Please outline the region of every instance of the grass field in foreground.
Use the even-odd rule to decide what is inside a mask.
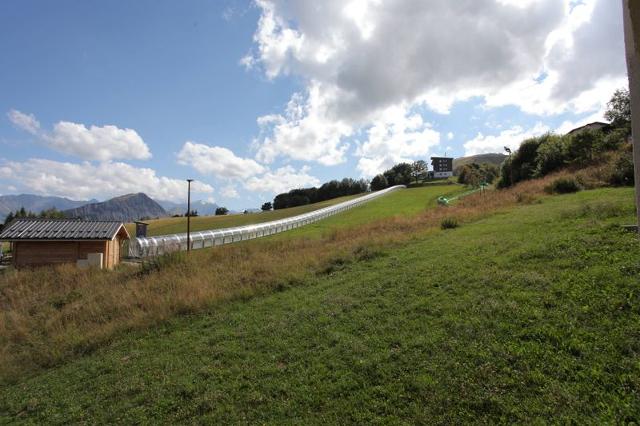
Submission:
[[[370,250],[357,260],[336,257],[326,269],[278,292],[214,306],[206,313],[173,319],[147,332],[131,332],[112,341],[111,345],[79,359],[0,389],[0,422],[85,423],[187,422],[300,424],[389,423],[626,423],[640,418],[640,243],[635,235],[621,231],[617,225],[634,221],[633,192],[629,189],[603,189],[547,198],[450,230],[429,232],[398,246]]]
[[[353,196],[347,196],[312,204],[290,208],[269,211],[244,214],[238,214],[214,216],[200,216],[191,218],[191,227],[192,231],[199,231],[239,226],[256,223],[260,223],[289,217],[315,210],[357,197],[362,195],[357,195]],[[166,218],[144,221],[149,223],[148,232],[148,236],[162,235],[186,232],[187,228],[186,217],[175,217]],[[131,223],[126,225],[127,229],[131,235],[135,235],[135,224]]]

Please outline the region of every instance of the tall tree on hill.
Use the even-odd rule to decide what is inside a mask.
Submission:
[[[383,174],[379,174],[374,177],[371,182],[371,190],[376,191],[384,189],[388,187],[388,182],[386,178]]]
[[[426,179],[428,170],[428,166],[426,161],[422,160],[416,160],[411,165],[411,175],[415,182]]]
[[[609,120],[614,127],[630,127],[631,117],[630,94],[627,89],[620,89],[615,91],[611,99],[607,104],[607,109],[604,115],[605,119]]]
[[[268,211],[272,210],[273,207],[271,202],[266,202],[261,206],[261,210],[264,211]]]
[[[383,173],[386,178],[388,182],[389,186],[400,185],[407,185],[411,183],[412,177],[412,166],[408,163],[399,163]]]

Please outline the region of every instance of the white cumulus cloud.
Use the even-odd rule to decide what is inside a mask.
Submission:
[[[220,192],[220,193],[223,197],[230,198],[236,198],[240,197],[236,189],[232,186],[224,186]]]
[[[295,188],[299,188],[315,186],[320,186],[320,181],[309,173],[310,169],[304,165],[300,170],[296,170],[293,166],[288,165],[283,167],[279,168],[274,171],[269,171],[259,176],[255,176],[248,179],[244,182],[245,189],[255,192],[280,193],[288,191]]]
[[[26,114],[12,108],[7,114],[9,119],[15,126],[28,132],[35,135],[40,131],[40,124],[33,114]]]
[[[36,194],[61,196],[73,199],[87,199],[94,198],[105,199],[129,193],[143,192],[155,199],[182,202],[186,198],[187,185],[184,180],[158,176],[154,170],[149,168],[138,168],[122,162],[104,162],[97,164],[87,162],[79,163],[61,162],[43,159],[33,158],[23,162],[9,161],[0,162],[0,178],[8,182],[12,182],[23,191]],[[213,192],[213,188],[208,184],[196,181],[192,185],[192,191],[197,194],[209,194]]]
[[[477,96],[483,98],[487,107],[514,105],[527,113],[543,116],[566,112],[591,113],[601,108],[616,87],[624,84],[625,72],[620,1],[600,0],[526,0],[390,0],[333,0],[317,1],[257,0],[261,15],[254,37],[255,46],[242,61],[249,69],[261,69],[269,79],[290,75],[300,76],[305,88],[293,95],[284,113],[264,116],[259,119],[262,131],[255,144],[259,161],[270,161],[279,156],[331,165],[343,162],[350,136],[374,126],[388,108],[425,106],[439,113],[447,113],[453,103]],[[380,157],[362,157],[362,167],[371,170],[381,164]]]
[[[289,102],[284,115],[276,114],[259,117],[258,122],[262,135],[256,143],[258,160],[269,163],[279,156],[287,156],[296,160],[316,161],[324,165],[334,165],[344,162],[348,144],[343,142],[342,138],[351,135],[353,131],[352,126],[344,122],[338,117],[332,115],[328,109],[332,101],[330,90],[323,87],[318,83],[313,83],[309,86],[307,97],[299,93],[294,95]]]
[[[551,129],[542,123],[538,123],[530,129],[525,129],[520,126],[516,126],[502,131],[498,134],[494,135],[486,135],[479,133],[474,139],[470,140],[464,144],[465,152],[465,156],[487,153],[500,153],[504,152],[504,147],[507,147],[514,151],[518,148],[523,141],[529,138],[541,135],[550,131]]]
[[[212,175],[220,178],[233,179],[245,179],[249,177],[263,172],[265,168],[254,160],[237,156],[230,150],[226,148],[217,146],[213,146],[187,141],[178,154],[178,163],[191,166],[201,174]]]
[[[33,114],[26,114],[16,110],[11,110],[8,114],[9,118],[15,125],[39,138],[40,142],[46,146],[59,152],[74,156],[84,160],[108,161],[119,159],[136,159],[145,160],[151,158],[151,153],[147,145],[135,130],[126,128],[122,129],[112,125],[98,126],[92,125],[88,127],[82,124],[65,121],[61,121],[55,124],[50,132],[42,130],[38,121]]]
[[[87,160],[107,161],[117,159],[138,159],[145,160],[151,158],[151,153],[148,147],[135,130],[131,129],[121,129],[112,125],[86,127],[85,125],[76,123],[62,121],[54,125],[53,131],[45,139],[49,146],[58,151]]]
[[[421,115],[416,113],[410,113],[400,107],[387,108],[381,116],[367,131],[368,140],[357,147],[356,155],[360,157],[357,168],[364,177],[371,177],[383,171],[400,162],[409,162],[415,159],[427,159],[430,149],[438,145],[440,141],[440,133],[431,128],[430,124],[424,122]]]

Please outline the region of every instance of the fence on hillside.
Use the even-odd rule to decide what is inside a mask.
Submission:
[[[294,229],[321,220],[333,215],[346,211],[391,192],[406,187],[403,185],[397,185],[356,198],[323,208],[299,215],[278,220],[236,227],[202,231],[191,232],[190,244],[192,249],[200,249],[263,237]],[[128,257],[141,258],[155,256],[171,252],[187,250],[187,233],[138,238],[132,238],[129,243]]]

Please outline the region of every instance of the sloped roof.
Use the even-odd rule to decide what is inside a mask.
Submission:
[[[582,126],[576,128],[568,132],[567,135],[570,135],[580,133],[587,130],[594,130],[605,129],[609,127],[610,125],[609,123],[599,122],[595,122],[589,123]]]
[[[46,219],[20,218],[14,220],[7,225],[0,234],[0,240],[8,240],[12,241],[19,240],[111,240],[120,232],[129,239],[129,235],[122,222],[116,221],[89,221],[74,219]]]

